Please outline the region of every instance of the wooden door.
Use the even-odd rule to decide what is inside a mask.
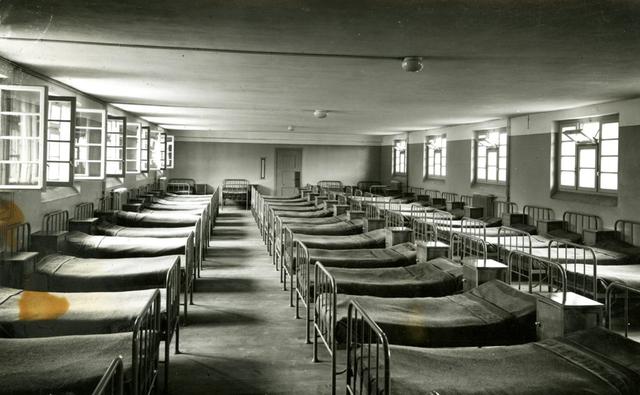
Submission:
[[[276,194],[282,196],[293,195],[298,193],[298,189],[301,185],[302,149],[288,149],[276,149]]]

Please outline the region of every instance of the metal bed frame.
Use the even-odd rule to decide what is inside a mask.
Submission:
[[[575,243],[563,240],[550,240],[548,247],[548,259],[556,261],[563,265],[567,273],[567,286],[575,293],[598,300],[597,257],[594,250],[590,247]],[[582,259],[577,256],[578,251],[583,251]],[[573,257],[569,254],[573,251]],[[588,269],[591,265],[591,270]]]
[[[555,215],[553,209],[549,208],[531,205],[525,205],[523,208],[523,213],[525,216],[525,220],[527,225],[537,226],[537,220],[550,220],[555,218]]]
[[[380,185],[380,182],[378,181],[358,181],[357,184],[357,189],[361,191],[365,191],[369,190],[370,187],[374,185]]]
[[[103,376],[92,393],[92,395],[124,395],[123,370],[123,365],[122,356],[117,356],[110,364]]]
[[[434,209],[435,210],[426,213],[426,220],[430,222],[436,226],[443,226],[447,228],[443,231],[439,230],[438,233],[438,241],[449,243],[450,237],[453,232],[453,228],[452,224],[453,220],[453,215],[450,213],[445,211]]]
[[[495,200],[493,204],[494,216],[501,218],[503,214],[518,213],[518,206],[515,202],[503,201]]]
[[[0,235],[2,238],[2,244],[1,244],[3,255],[5,258],[21,252],[28,252],[31,247],[31,228],[30,223],[18,223],[0,227]]]
[[[461,202],[465,203],[464,204],[464,206],[472,206],[473,204],[473,196],[467,195],[460,195],[459,197]]]
[[[565,211],[562,218],[564,230],[582,235],[584,229],[594,229],[599,230],[602,226],[602,219],[598,215],[581,213],[572,211]]]
[[[317,186],[320,191],[338,191],[342,192],[343,190],[343,184],[341,181],[331,180],[320,180],[322,181],[318,181]]]
[[[246,179],[224,179],[222,187],[222,206],[224,207],[226,198],[233,199],[237,199],[242,202],[243,200],[245,203],[245,208],[249,209],[248,208],[249,201],[248,197],[249,191],[249,181]]]
[[[87,202],[85,203],[81,203],[77,204],[74,208],[74,217],[72,218],[80,220],[92,218],[94,215],[94,204],[91,202]]]
[[[167,192],[179,194],[195,194],[195,187],[196,183],[195,179],[187,178],[172,178],[167,181],[166,190]]]
[[[48,213],[43,216],[43,223],[42,230],[47,233],[51,233],[64,231],[68,231],[69,212],[65,210],[57,210],[52,212]]]
[[[634,246],[640,246],[640,222],[620,219],[615,222],[614,227],[618,240],[628,243]]]
[[[347,333],[347,341],[346,391],[348,395],[374,394],[387,395],[391,393],[390,383],[391,379],[391,356],[389,342],[384,332],[358,303],[357,301],[350,301],[348,308]],[[509,269],[525,264],[538,267],[546,267],[548,271],[559,271],[559,279],[563,278],[564,269],[556,263],[537,258],[522,252],[513,252],[510,258],[511,264]],[[335,375],[332,382],[332,393],[337,393]],[[563,300],[566,300],[566,289],[560,285],[559,289],[564,295]],[[363,377],[362,371],[368,371],[367,377]],[[529,288],[529,293],[534,291],[533,284]],[[543,285],[539,285],[541,290]]]
[[[458,201],[458,195],[457,193],[449,192],[442,192],[441,194],[441,198],[445,199],[446,202],[454,202]]]

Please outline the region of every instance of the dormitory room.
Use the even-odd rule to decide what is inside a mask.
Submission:
[[[194,1],[0,0],[0,395],[297,394],[321,395],[640,394],[640,0],[579,0],[198,0]]]

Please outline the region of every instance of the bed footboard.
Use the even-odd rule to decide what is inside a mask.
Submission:
[[[316,262],[315,266],[314,285],[314,325],[313,348],[313,361],[318,363],[318,345],[320,338],[331,357],[332,363],[332,388],[335,388],[337,372],[336,343],[335,335],[337,307],[337,291],[335,279],[320,262]]]
[[[101,379],[92,393],[92,395],[124,395],[123,378],[123,365],[122,356],[118,356],[112,361]]]
[[[347,346],[346,391],[348,395],[373,394],[388,395],[390,391],[390,360],[389,343],[383,331],[368,315],[356,301],[351,301],[348,307]],[[336,384],[334,380],[332,394],[337,393]]]
[[[306,344],[310,344],[310,332],[311,314],[310,307],[312,302],[310,298],[312,290],[311,280],[312,270],[312,263],[310,259],[308,248],[301,242],[295,240],[296,260],[296,287],[295,285],[296,299],[295,305],[296,313],[295,318],[300,319],[299,310],[299,304],[301,301],[305,308],[305,338]]]
[[[153,298],[149,301],[134,323],[132,351],[133,381],[133,393],[139,395],[146,394],[150,394],[153,390],[157,382],[159,359],[159,348],[161,331],[160,306],[160,292],[156,291]]]

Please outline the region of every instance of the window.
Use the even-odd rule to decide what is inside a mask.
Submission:
[[[77,109],[76,113],[75,136],[75,162],[74,175],[75,179],[103,179],[105,175],[104,167],[105,149],[105,141],[106,113],[104,110],[90,109]]]
[[[150,148],[150,138],[151,134],[149,126],[141,126],[141,134],[140,143],[141,147],[140,154],[140,167],[141,173],[148,173],[150,166],[150,154],[149,156]]]
[[[47,87],[0,85],[0,189],[42,189],[44,185],[45,161],[44,154]]]
[[[174,168],[174,155],[175,143],[175,139],[173,135],[167,135],[166,138],[167,143],[166,146],[166,160],[167,168],[172,169]]]
[[[150,132],[150,143],[149,147],[150,159],[149,170],[161,170],[161,159],[160,161],[161,152],[160,137],[163,132],[155,130]]]
[[[587,119],[562,121],[558,123],[559,159],[558,186],[563,190],[599,192],[616,192],[618,187],[618,140],[619,130],[618,115]]]
[[[406,140],[395,140],[393,150],[393,174],[405,174],[406,172],[407,161],[406,160],[407,147]]]
[[[54,186],[72,186],[74,175],[72,164],[74,151],[73,146],[75,139],[72,132],[75,128],[75,113],[76,99],[73,97],[48,97],[48,104],[47,138],[46,165],[46,184]]]
[[[447,138],[445,134],[438,136],[427,136],[425,140],[424,151],[423,176],[431,178],[446,177]]]
[[[476,172],[475,176],[476,182],[493,183],[502,183],[506,182],[507,176],[507,161],[508,135],[505,129],[495,129],[476,132],[476,167]]]
[[[140,144],[141,132],[141,125],[137,123],[126,123],[126,146],[125,150],[126,158],[126,173],[132,174],[136,174],[140,173],[140,152],[141,148]]]
[[[108,116],[106,139],[106,176],[123,177],[125,176],[124,150],[126,123],[126,118],[122,117]]]
[[[167,167],[167,162],[166,164],[167,156],[167,137],[166,133],[162,132],[159,133],[159,138],[158,142],[159,146],[159,164],[160,170],[165,170]]]

